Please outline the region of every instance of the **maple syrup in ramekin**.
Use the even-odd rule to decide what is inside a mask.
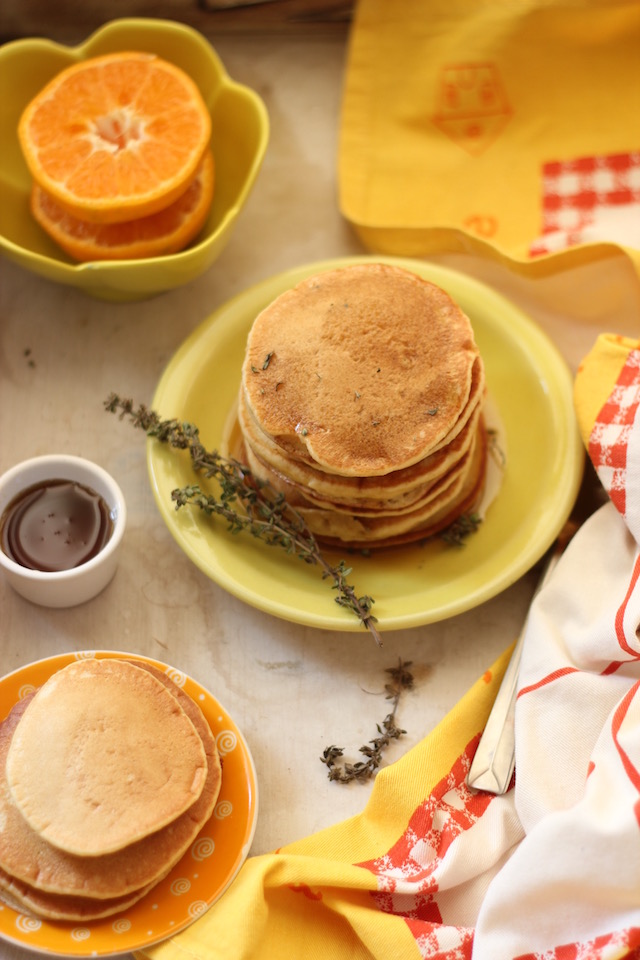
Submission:
[[[109,507],[104,499],[92,489],[74,481],[54,478],[29,487],[11,501],[3,513],[0,524],[2,550],[11,559],[25,568],[46,572],[55,572],[75,568],[96,556],[108,542],[113,532],[113,522]]]

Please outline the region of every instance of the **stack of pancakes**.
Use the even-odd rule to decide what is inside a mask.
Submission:
[[[486,434],[483,418],[485,391],[484,367],[469,319],[443,289],[396,265],[373,263],[352,265],[311,276],[278,297],[257,316],[249,332],[238,402],[238,420],[242,441],[239,453],[256,477],[271,484],[302,516],[320,542],[364,548],[388,546],[425,538],[446,528],[478,502],[483,487],[486,465]]]
[[[15,908],[52,920],[87,921],[118,913],[136,902],[164,878],[183,855],[211,815],[221,786],[221,765],[213,735],[198,705],[166,674],[146,662],[106,658],[79,660],[58,671],[34,692],[19,701],[0,726],[0,896]]]

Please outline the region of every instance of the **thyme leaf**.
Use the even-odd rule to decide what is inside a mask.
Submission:
[[[465,539],[477,531],[482,522],[482,518],[476,513],[466,513],[461,515],[439,534],[439,538],[448,545],[459,547],[463,546]]]
[[[128,419],[134,427],[144,430],[146,435],[175,449],[189,451],[193,471],[218,482],[220,493],[216,496],[206,493],[196,483],[174,490],[171,495],[177,510],[187,505],[196,507],[208,516],[216,515],[224,519],[233,534],[248,533],[270,546],[276,546],[308,563],[320,567],[322,578],[330,580],[336,593],[335,602],[353,613],[381,647],[382,642],[376,626],[377,620],[372,611],[374,599],[367,595],[359,596],[348,580],[351,571],[342,560],[335,567],[327,561],[301,515],[288,504],[283,494],[277,492],[267,483],[257,479],[245,465],[232,458],[227,458],[215,451],[207,451],[200,440],[198,429],[195,425],[173,419],[164,420],[154,411],[141,404],[135,407],[132,400],[122,398],[113,392],[104,403],[106,411],[119,414],[120,419]]]
[[[319,760],[327,766],[329,780],[344,783],[355,781],[363,782],[374,776],[382,762],[384,752],[393,740],[398,740],[407,732],[396,724],[396,713],[402,693],[413,687],[413,677],[409,670],[412,662],[399,660],[397,666],[386,670],[392,679],[385,685],[386,699],[392,701],[392,709],[376,727],[378,736],[359,748],[359,752],[367,759],[353,762],[343,760],[344,749],[333,744],[325,748]]]

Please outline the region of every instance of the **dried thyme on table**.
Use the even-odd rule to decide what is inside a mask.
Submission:
[[[332,781],[346,783],[354,781],[363,782],[374,776],[382,761],[384,751],[392,741],[399,739],[407,732],[396,725],[396,713],[402,693],[413,687],[413,677],[409,670],[412,662],[399,660],[397,666],[386,670],[392,680],[385,685],[386,699],[392,701],[392,708],[381,723],[376,725],[378,736],[359,748],[359,752],[367,759],[354,762],[343,761],[344,749],[333,745],[326,747],[320,759],[328,768],[328,778]]]
[[[347,580],[352,570],[341,560],[335,567],[329,564],[300,514],[287,503],[284,496],[265,483],[256,479],[247,467],[234,459],[224,457],[216,451],[207,451],[200,441],[198,427],[175,420],[162,420],[157,413],[143,405],[134,408],[133,401],[111,394],[103,404],[107,411],[129,419],[133,426],[145,431],[146,435],[175,449],[188,451],[194,471],[217,481],[220,487],[219,497],[207,494],[194,484],[172,491],[172,499],[178,509],[186,505],[196,506],[208,516],[217,515],[227,521],[228,529],[234,534],[246,532],[270,546],[277,546],[298,557],[305,562],[319,567],[323,578],[331,581],[333,589],[337,591],[335,602],[354,614],[372,635],[379,646],[383,644],[375,625],[377,621],[371,610],[374,600],[367,595],[359,597]]]

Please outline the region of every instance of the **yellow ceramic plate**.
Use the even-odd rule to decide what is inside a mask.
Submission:
[[[59,655],[32,663],[0,679],[0,717],[4,718],[18,700],[43,683],[55,672],[77,659],[88,657],[131,657],[154,665],[167,672],[200,707],[216,739],[223,765],[223,781],[214,812],[188,851],[165,879],[137,904],[120,914],[103,920],[80,924],[35,920],[0,903],[0,937],[44,954],[74,957],[99,957],[141,949],[174,934],[191,923],[222,895],[236,875],[248,853],[255,829],[257,814],[257,785],[253,761],[245,740],[229,715],[214,697],[191,678],[167,665],[140,655],[113,651],[89,651]]]
[[[573,410],[571,375],[560,354],[535,323],[500,295],[479,282],[451,270],[413,260],[378,257],[374,259],[404,266],[447,290],[470,317],[485,362],[488,389],[505,431],[507,465],[500,491],[480,528],[460,549],[437,542],[382,551],[366,556],[357,553],[345,557],[352,569],[350,580],[359,594],[371,595],[380,630],[400,629],[432,622],[465,611],[499,593],[527,571],[551,544],[569,514],[580,483],[584,458]],[[157,504],[176,541],[199,568],[228,591],[260,609],[287,620],[334,630],[363,630],[356,618],[335,603],[335,594],[316,568],[242,535],[229,535],[225,524],[208,520],[194,508],[173,509],[171,491],[195,481],[187,457],[149,440],[148,465]],[[312,273],[374,258],[356,257],[306,265],[265,281],[221,307],[188,338],[169,363],[158,385],[152,406],[164,417],[190,421],[199,427],[202,441],[208,449],[220,448],[238,389],[247,334],[257,313],[277,295]],[[327,552],[327,557],[336,563],[346,552]]]

